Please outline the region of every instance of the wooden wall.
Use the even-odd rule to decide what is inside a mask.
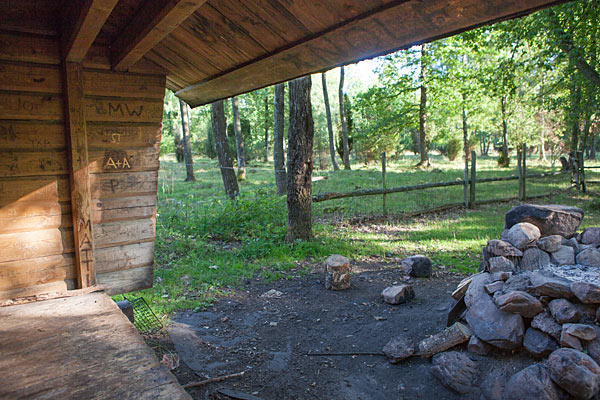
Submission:
[[[73,288],[77,279],[76,275],[69,175],[70,170],[65,125],[63,76],[60,60],[58,40],[54,37],[11,32],[0,32],[0,299],[18,297]],[[109,71],[108,49],[95,46],[84,64],[83,80],[95,249],[94,254],[98,283],[108,287],[111,294],[152,286],[152,278],[159,148],[165,83],[164,71],[141,62],[133,68],[136,73],[116,73]]]

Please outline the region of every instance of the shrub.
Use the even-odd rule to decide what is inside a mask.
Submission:
[[[503,153],[500,153],[500,154],[497,161],[499,167],[508,167],[510,164],[510,155],[507,155],[505,158]]]
[[[449,161],[454,161],[458,156],[461,150],[461,142],[459,139],[455,138],[450,138],[448,141],[447,148],[446,150]]]

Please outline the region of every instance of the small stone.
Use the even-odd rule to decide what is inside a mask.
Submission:
[[[503,256],[496,256],[498,257],[493,257],[488,260],[489,268],[489,272],[493,273],[496,272],[503,271],[507,272],[511,272],[515,270],[515,266],[512,261],[507,258]]]
[[[559,324],[570,323],[574,323],[580,321],[580,316],[579,312],[575,306],[566,299],[554,299],[549,304],[549,308],[550,312],[554,318]]]
[[[410,257],[406,258],[401,261],[401,265],[407,270],[410,269],[410,276],[423,278],[427,278],[431,277],[432,273],[432,264],[431,260],[427,257],[422,255],[415,255]]]
[[[466,394],[473,390],[476,383],[478,370],[477,363],[469,358],[466,354],[460,352],[453,351],[449,352],[441,353],[433,357],[431,372],[442,384],[460,394]]]
[[[573,297],[570,287],[571,281],[557,276],[552,273],[550,273],[543,271],[535,271],[530,277],[531,287],[527,290],[538,296],[548,296],[556,298],[569,298]]]
[[[561,245],[566,246],[573,248],[573,249],[576,254],[579,250],[579,244],[576,238],[574,236],[573,238],[567,239],[563,238]]]
[[[330,255],[325,262],[325,287],[329,290],[344,290],[349,288],[350,286],[351,266],[348,258],[340,255]]]
[[[551,354],[548,360],[548,365],[551,379],[560,387],[576,399],[589,399],[597,394],[600,388],[600,368],[596,362],[589,356],[579,351],[573,349],[563,348],[555,351]]]
[[[440,332],[422,340],[419,344],[419,354],[423,357],[430,357],[435,354],[440,353],[453,347],[468,341],[471,337],[472,333],[469,327],[457,321],[456,323]]]
[[[574,235],[584,216],[583,210],[576,207],[557,205],[544,205],[522,204],[511,209],[505,216],[505,229],[509,229],[518,222],[528,222],[537,226],[541,232],[542,236],[559,235],[569,238]]]
[[[512,274],[505,282],[505,286],[503,288],[503,293],[505,293],[516,290],[523,291],[527,291],[531,286],[531,280],[532,272],[527,271],[520,273],[516,274]]]
[[[562,334],[561,332],[560,343],[561,347],[566,347],[575,349],[579,351],[583,351],[583,346],[579,338],[573,336],[568,334],[567,332],[563,330]]]
[[[381,294],[383,301],[389,304],[395,305],[405,303],[414,298],[415,294],[413,289],[411,285],[406,284],[402,284],[385,288]]]
[[[275,289],[270,289],[270,290],[262,294],[260,297],[265,298],[280,298],[284,296],[284,293]]]
[[[491,282],[501,281],[505,281],[509,279],[512,275],[512,272],[502,271],[501,271],[490,274],[489,278]]]
[[[399,336],[391,339],[383,348],[383,352],[388,359],[392,363],[397,363],[411,356],[415,353],[415,348],[411,342],[407,338]]]
[[[520,257],[523,255],[521,251],[513,246],[513,245],[505,241],[501,240],[494,239],[487,242],[486,249],[489,254],[493,256],[516,257]]]
[[[542,364],[534,364],[518,372],[511,377],[506,384],[503,400],[563,400],[567,397],[563,391],[552,381],[550,372],[546,366]]]
[[[557,323],[555,319],[547,312],[542,312],[534,317],[531,323],[531,327],[539,330],[547,334],[552,337],[556,340],[560,340],[562,329],[561,325]]]
[[[524,251],[523,259],[521,259],[520,268],[523,270],[537,270],[550,265],[550,255],[544,251],[537,248],[529,248]]]
[[[543,305],[539,300],[527,293],[522,291],[513,291],[500,296],[494,299],[499,309],[506,312],[515,313],[527,318],[531,318],[543,311]]]
[[[600,267],[600,251],[595,248],[591,247],[582,250],[577,254],[576,259],[577,264],[593,267]]]
[[[540,238],[536,243],[539,248],[544,251],[551,253],[559,250],[560,246],[561,246],[563,237],[559,235],[551,235],[544,237]]]
[[[547,334],[541,331],[534,328],[528,328],[525,334],[523,345],[526,350],[533,356],[539,358],[547,357],[550,354],[555,350],[559,348],[558,344]]]
[[[495,281],[495,282],[488,284],[484,286],[484,290],[489,294],[492,295],[502,289],[504,285],[504,281]]]
[[[471,353],[483,356],[487,355],[493,350],[493,346],[492,346],[478,338],[477,336],[473,335],[470,339],[467,348],[467,350]]]
[[[593,326],[588,325],[584,324],[578,324],[568,323],[563,325],[562,332],[578,338],[585,341],[589,341],[594,340],[597,336],[596,331]]]
[[[514,224],[507,232],[506,235],[506,240],[515,247],[519,249],[531,244],[538,240],[541,236],[540,230],[535,225],[525,222]]]
[[[591,228],[585,228],[581,235],[580,242],[583,244],[600,244],[600,227],[595,227]]]
[[[582,281],[572,282],[570,286],[571,291],[582,303],[589,304],[595,304],[600,303],[600,286],[587,282]]]
[[[555,264],[560,266],[565,265],[575,265],[575,252],[573,248],[569,246],[562,245],[558,251],[551,253],[551,261]]]

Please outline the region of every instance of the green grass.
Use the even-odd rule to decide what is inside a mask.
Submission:
[[[388,212],[392,215],[388,222],[348,224],[348,217],[381,214],[381,196],[337,200],[315,204],[315,240],[310,242],[285,243],[286,217],[285,198],[274,195],[274,180],[271,166],[265,163],[251,164],[247,173],[248,179],[240,184],[241,196],[234,203],[224,197],[220,175],[215,160],[195,159],[196,182],[184,183],[185,168],[168,157],[161,161],[157,213],[154,287],[137,293],[145,297],[157,313],[164,317],[175,311],[185,309],[199,310],[211,304],[217,297],[235,290],[241,283],[257,274],[266,279],[287,279],[302,274],[332,253],[344,254],[355,260],[373,256],[383,262],[418,253],[429,255],[438,267],[466,273],[477,270],[481,249],[487,240],[498,237],[503,226],[505,212],[517,202],[480,206],[473,210],[458,210],[435,217],[430,216],[408,219],[396,218],[393,214],[462,201],[462,186],[388,195]],[[462,177],[462,162],[449,163],[440,157],[433,157],[433,165],[444,172],[414,169],[415,158],[407,157],[388,164],[388,186],[403,186],[432,181],[443,181]],[[558,190],[558,195],[541,201],[580,206],[586,210],[585,226],[600,225],[600,207],[596,198],[567,191],[568,183],[565,178],[529,181],[528,194],[533,195]],[[328,180],[314,182],[314,192],[343,191],[380,186],[380,173],[377,166],[354,166],[352,171],[316,171],[315,176],[328,176]],[[478,185],[478,199],[501,198],[516,195],[516,180],[507,183]],[[494,159],[478,159],[478,177],[514,175],[514,169],[497,169]],[[530,173],[550,170],[529,159]],[[599,180],[598,174],[589,172],[588,179]]]

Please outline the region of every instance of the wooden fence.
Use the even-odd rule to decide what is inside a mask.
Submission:
[[[518,199],[523,200],[540,196],[527,197],[527,181],[531,179],[546,178],[571,174],[571,182],[578,190],[585,191],[586,184],[584,171],[583,156],[579,156],[577,166],[569,171],[562,171],[545,173],[527,174],[526,157],[522,157],[525,152],[524,144],[517,155],[517,175],[499,177],[477,178],[477,170],[476,166],[477,160],[475,151],[471,152],[471,164],[465,163],[464,178],[450,181],[435,182],[406,186],[388,188],[386,182],[386,156],[383,152],[381,156],[382,170],[382,188],[363,189],[347,192],[332,192],[313,195],[312,202],[320,202],[338,199],[379,195],[383,196],[383,214],[387,215],[386,195],[396,193],[454,186],[463,186],[463,202],[443,205],[443,207],[454,206],[464,206],[470,209],[477,204],[481,204]],[[477,200],[477,184],[507,181],[518,181],[518,196],[500,199],[486,200]],[[584,167],[588,168],[600,168],[600,167]]]

